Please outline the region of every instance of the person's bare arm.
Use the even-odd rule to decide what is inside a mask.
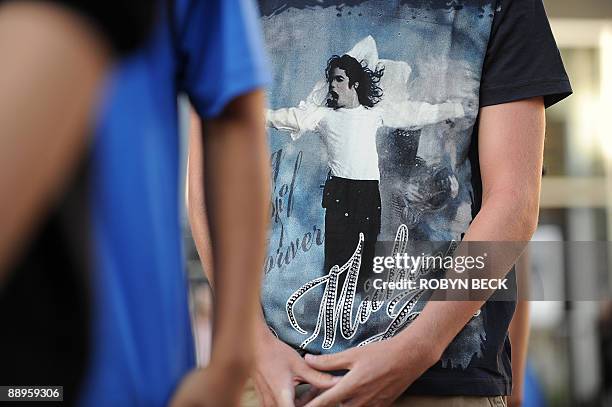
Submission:
[[[492,242],[516,242],[522,249],[531,238],[537,226],[538,216],[544,141],[545,118],[542,97],[528,100],[488,107],[481,109],[479,136],[479,156],[483,190],[482,208],[468,229],[463,241]],[[434,356],[439,356],[450,342],[485,301],[436,301],[428,304],[420,316],[410,329],[406,330],[406,335],[423,335],[422,329],[432,328],[429,334],[435,333],[434,338],[441,338],[433,343]],[[520,255],[519,250],[513,258],[495,259],[495,265],[500,271],[488,270],[500,278],[507,273]]]
[[[187,168],[186,197],[185,196],[192,234],[201,263],[204,272],[211,287],[214,285],[212,250],[208,220],[208,215],[205,203],[205,194],[206,188],[204,174],[204,146],[202,138],[202,128],[199,116],[193,110],[191,114],[189,137],[189,148]]]
[[[229,103],[219,116],[202,121],[201,138],[197,129],[190,135],[189,180],[188,207],[193,235],[201,257],[206,260],[204,268],[214,286],[213,327],[213,346],[210,363],[207,369],[195,372],[186,378],[173,399],[172,406],[192,405],[229,406],[237,405],[240,392],[250,372],[254,356],[253,348],[255,319],[259,305],[259,288],[265,253],[269,200],[270,171],[266,136],[264,126],[264,92],[258,90],[238,97]]]
[[[211,238],[215,306],[213,363],[218,358],[228,357],[236,364],[250,364],[252,357],[251,345],[254,320],[259,302],[258,296],[265,251],[269,203],[270,171],[268,162],[269,158],[262,114],[264,103],[264,96],[261,90],[240,97],[230,103],[221,116],[202,122],[204,167],[203,178],[206,188],[200,208],[191,207],[190,211],[201,209],[206,216]],[[196,202],[195,197],[201,196],[191,188],[192,204]]]
[[[543,99],[537,98],[482,108],[479,131],[479,153],[483,190],[482,207],[465,234],[464,241],[497,242],[515,242],[514,250],[502,250],[493,261],[495,270],[489,267],[488,274],[502,277],[507,273],[534,232],[537,225],[543,153],[545,121]],[[351,399],[351,406],[376,405],[388,405],[396,398],[415,380],[438,360],[447,346],[483,304],[483,300],[471,301],[430,301],[415,321],[406,329],[391,339],[332,355],[306,357],[312,367],[324,370],[350,369],[349,373],[335,386],[310,403],[309,407],[328,406]],[[462,244],[456,251],[462,253]]]
[[[529,276],[530,272],[529,253],[527,249],[517,263],[516,267],[518,291],[518,299],[515,312],[509,328],[509,335],[512,348],[512,393],[508,400],[508,407],[518,407],[522,406],[523,400],[524,379],[528,352],[528,345],[530,329],[530,304],[528,300],[529,296]]]
[[[99,85],[110,57],[104,41],[77,15],[59,7],[37,2],[8,2],[0,7],[0,226],[0,284],[2,283],[11,264],[15,260],[28,236],[63,185],[86,145],[86,133],[92,109],[95,104]]]
[[[257,298],[257,303],[251,305],[256,308],[255,336],[254,340],[255,350],[255,370],[253,377],[258,393],[264,406],[293,406],[294,386],[301,381],[312,383],[321,388],[327,388],[333,384],[333,378],[308,367],[298,353],[276,338],[269,330],[266,323]],[[219,169],[211,168],[209,161],[214,154],[202,141],[202,136],[200,127],[195,125],[190,133],[190,141],[188,171],[188,190],[187,197],[189,217],[193,236],[204,270],[217,297],[224,294],[219,291],[218,280],[224,271],[218,270],[219,264],[215,259],[220,253],[214,250],[214,236],[209,229],[209,225],[213,218],[208,197],[215,193],[210,190],[209,181]],[[251,345],[250,336],[244,334],[252,332],[245,330],[244,317],[227,312],[224,317],[236,324],[236,329],[242,329],[242,333],[224,346],[230,351],[233,346],[240,347],[244,343]],[[234,211],[240,211],[242,216],[249,215],[252,198],[247,190],[254,187],[252,181],[242,193],[237,193]],[[261,262],[252,265],[258,269],[252,274],[258,277],[253,279],[250,274],[236,273],[236,277],[244,287],[259,287],[259,270],[263,269],[263,257]],[[265,142],[265,134],[262,127],[256,138]],[[248,254],[236,250],[233,255],[244,259]],[[267,212],[269,196],[266,188],[265,208]],[[265,156],[265,166],[269,169],[269,157]],[[238,291],[233,290],[233,296],[241,295]],[[241,225],[237,225],[234,230],[241,231]],[[232,161],[239,161],[241,157],[235,156]],[[242,178],[241,183],[248,179],[248,174]],[[216,154],[228,154],[220,149]],[[223,318],[220,314],[215,319]],[[220,306],[218,301],[214,307]],[[244,153],[249,152],[247,147]]]

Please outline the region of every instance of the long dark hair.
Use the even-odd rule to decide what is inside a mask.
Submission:
[[[377,85],[384,74],[385,66],[378,66],[373,69],[368,68],[366,61],[360,61],[349,55],[346,54],[341,56],[335,55],[331,57],[328,61],[325,73],[327,82],[331,84],[332,76],[332,71],[336,68],[344,70],[349,79],[349,87],[353,87],[356,82],[360,83],[356,90],[360,104],[369,107],[375,106],[381,99],[383,95],[383,89]]]

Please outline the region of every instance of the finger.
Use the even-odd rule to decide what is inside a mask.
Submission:
[[[305,356],[305,360],[309,366],[315,369],[324,371],[345,369],[349,368],[350,360],[347,356],[347,351],[334,354],[318,355],[314,355],[308,354]]]
[[[318,396],[306,405],[306,407],[334,407],[343,401],[355,396],[356,388],[355,389],[356,383],[351,377],[347,375],[335,386],[328,390],[327,390]]]
[[[295,401],[295,407],[302,407],[312,400],[321,393],[322,390],[317,388],[313,386],[309,386],[311,387],[305,392],[298,397]]]
[[[308,383],[317,388],[322,389],[327,389],[337,384],[341,377],[337,377],[327,373],[314,369],[310,366],[308,364],[304,363],[297,372],[300,380],[304,382]]]

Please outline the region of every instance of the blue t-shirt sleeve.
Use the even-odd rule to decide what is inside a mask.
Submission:
[[[266,56],[259,21],[259,13],[255,4],[250,0],[185,0],[177,2],[177,10],[179,38],[179,51],[182,55],[181,80],[180,85],[190,98],[200,117],[213,117],[221,113],[224,107],[233,99],[245,93],[268,84],[270,80],[269,67]]]

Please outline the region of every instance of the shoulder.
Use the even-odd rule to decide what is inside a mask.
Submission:
[[[364,107],[364,114],[366,114],[376,118],[382,118],[384,113],[384,111],[383,107],[378,104],[373,107]]]

